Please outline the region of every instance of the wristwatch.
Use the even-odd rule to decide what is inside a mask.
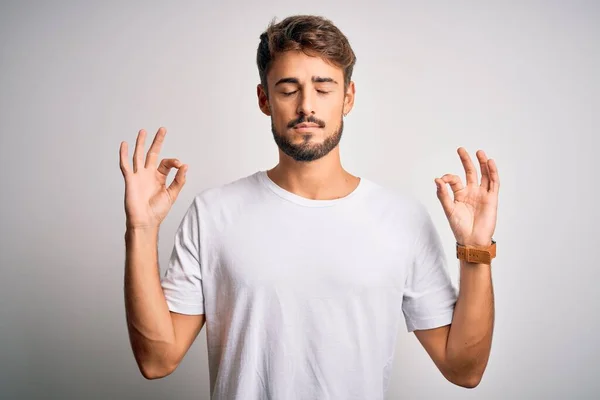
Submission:
[[[496,242],[493,238],[491,246],[466,246],[456,243],[456,254],[458,259],[464,260],[472,263],[491,264],[491,260],[496,257]]]

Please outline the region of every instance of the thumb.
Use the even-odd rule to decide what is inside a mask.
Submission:
[[[451,213],[453,205],[453,201],[450,196],[445,182],[442,180],[437,178],[433,181],[435,181],[437,188],[437,192],[436,194],[444,210],[446,216],[449,216]]]
[[[188,166],[185,164],[179,167],[174,179],[167,189],[170,197],[174,203],[178,196],[185,183],[185,175],[187,171]]]

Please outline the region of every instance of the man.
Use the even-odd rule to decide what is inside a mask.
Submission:
[[[272,133],[279,150],[279,163],[273,168],[197,194],[177,230],[173,251],[164,277],[160,278],[157,260],[157,239],[159,227],[184,185],[187,165],[176,159],[164,159],[156,166],[166,130],[160,127],[144,160],[145,130],[139,131],[131,168],[127,159],[127,143],[120,143],[120,166],[125,179],[126,241],[125,294],[128,329],[134,355],[143,376],[149,379],[164,377],[174,371],[206,322],[211,399],[384,399],[387,390],[402,311],[408,331],[413,331],[443,375],[454,384],[470,388],[479,385],[490,354],[494,315],[491,264],[460,260],[460,295],[451,284],[440,239],[425,206],[412,197],[390,191],[369,180],[352,175],[341,166],[339,147],[345,117],[354,105],[355,87],[350,78],[356,58],[345,36],[330,21],[316,16],[294,16],[272,25],[261,35],[257,55],[260,80],[257,90],[259,109],[272,120]],[[495,227],[499,181],[496,164],[481,151],[477,152],[482,175],[480,185],[475,167],[465,149],[457,149],[466,171],[467,185],[451,173],[435,179],[437,194],[459,245],[485,251],[490,247]],[[166,188],[166,178],[171,168],[179,169],[171,185]],[[451,186],[454,198],[447,193],[446,184]]]

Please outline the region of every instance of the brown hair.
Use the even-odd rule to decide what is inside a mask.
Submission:
[[[267,74],[270,66],[277,54],[292,50],[299,50],[310,56],[319,56],[336,66],[343,69],[344,79],[344,90],[348,88],[356,60],[356,57],[345,35],[329,20],[319,16],[307,15],[289,16],[277,24],[273,18],[266,31],[260,35],[260,41],[257,51],[257,63],[261,84],[268,96],[267,83]]]

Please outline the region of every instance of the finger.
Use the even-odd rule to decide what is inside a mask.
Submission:
[[[490,187],[489,191],[495,193],[499,192],[500,182],[497,165],[493,159],[489,159],[487,163],[490,179]]]
[[[179,194],[185,183],[185,175],[187,171],[187,165],[182,165],[178,170],[173,181],[167,189],[170,197],[173,203],[175,202]]]
[[[167,177],[169,173],[172,168],[178,168],[182,165],[180,161],[177,159],[172,158],[170,159],[163,159],[160,163],[158,169],[159,172],[165,176],[165,178]]]
[[[459,147],[457,151],[460,157],[462,163],[464,167],[466,175],[466,180],[467,186],[472,185],[477,185],[478,179],[477,172],[473,163],[467,151],[463,147]]]
[[[144,129],[139,131],[136,141],[136,145],[133,157],[133,169],[134,173],[143,166],[143,159],[144,144],[146,132]]]
[[[481,182],[480,186],[486,189],[487,190],[489,190],[489,183],[490,185],[489,176],[489,172],[487,162],[487,157],[484,151],[483,150],[479,150],[476,154],[479,162],[480,164],[481,176],[482,174]]]
[[[152,143],[147,155],[145,163],[145,167],[147,168],[156,166],[156,163],[161,150],[164,139],[166,132],[166,128],[160,127],[157,132]]]
[[[123,175],[125,177],[131,173],[130,169],[127,158],[128,158],[128,146],[126,142],[121,142],[119,153],[120,153],[120,168]]]
[[[446,215],[447,216],[451,215],[453,206],[453,201],[449,193],[444,180],[436,178],[434,180],[437,186],[437,190],[436,194],[443,208]]]
[[[457,193],[459,191],[464,189],[464,187],[460,177],[456,175],[450,174],[446,174],[440,179],[446,184],[450,184],[453,193]]]

